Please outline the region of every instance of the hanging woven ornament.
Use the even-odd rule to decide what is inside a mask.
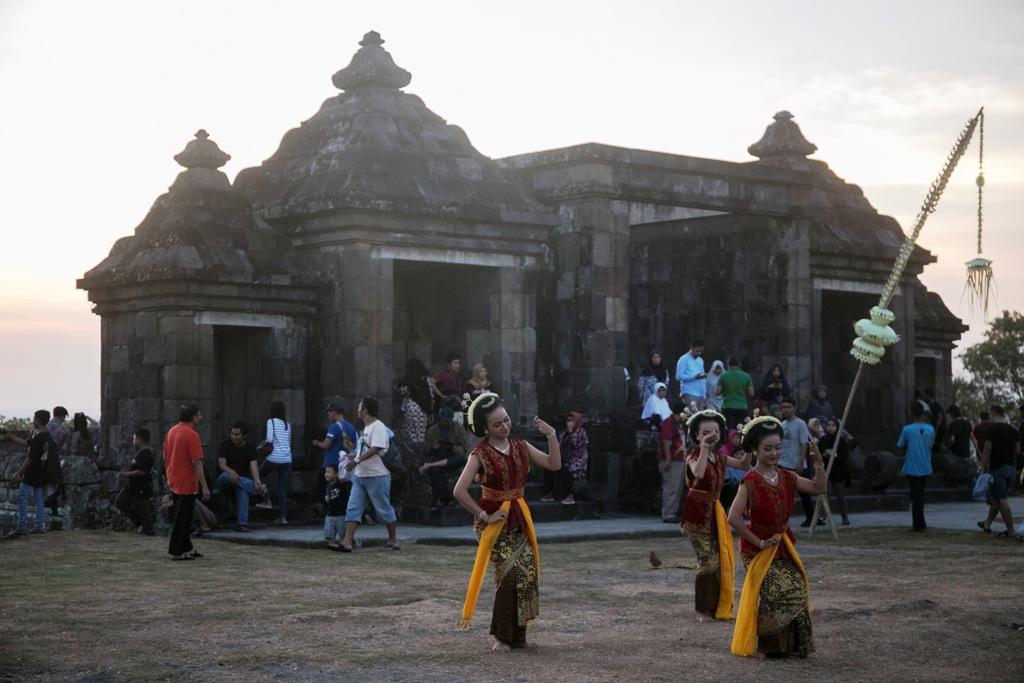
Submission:
[[[983,169],[984,135],[984,115],[982,109],[979,113],[979,169],[976,183],[978,190],[977,217],[977,257],[967,262],[967,276],[965,288],[965,293],[968,297],[971,311],[975,313],[980,311],[987,322],[993,275],[992,261],[982,256],[982,233],[983,219],[982,215],[984,178]]]

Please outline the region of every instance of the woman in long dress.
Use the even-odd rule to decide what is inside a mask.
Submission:
[[[725,433],[726,423],[725,417],[710,409],[693,414],[687,421],[687,428],[692,443],[699,444],[687,456],[684,477],[688,492],[682,515],[681,531],[691,539],[698,561],[698,571],[695,583],[695,610],[720,621],[732,619],[734,583],[734,565],[733,538],[728,525],[725,511],[719,499],[726,479],[726,467],[748,469],[750,460],[749,453],[740,459],[727,455],[722,449],[722,437]]]
[[[781,455],[782,425],[775,417],[756,417],[744,426],[742,449],[757,456],[757,465],[745,475],[729,513],[729,522],[740,538],[740,553],[747,571],[738,609],[731,650],[734,655],[750,656],[759,651],[770,657],[798,656],[804,658],[815,650],[809,611],[809,583],[806,571],[795,547],[795,539],[788,525],[796,491],[819,495],[825,493],[827,485],[822,459],[815,443],[808,446],[815,473],[813,481],[776,466]],[[749,517],[749,523],[744,525],[743,516]]]
[[[454,490],[454,497],[475,517],[474,528],[480,540],[459,625],[467,628],[471,620],[489,560],[494,569],[496,588],[490,632],[493,638],[492,650],[505,651],[526,646],[526,626],[539,614],[539,561],[536,536],[529,510],[524,499],[524,490],[532,463],[546,470],[558,471],[562,464],[556,430],[537,416],[534,420],[535,428],[547,438],[548,454],[542,452],[521,438],[511,437],[511,420],[495,393],[483,393],[467,409],[467,425],[475,435],[484,439],[472,452]],[[469,487],[475,479],[481,484],[481,498],[475,502],[469,493]]]

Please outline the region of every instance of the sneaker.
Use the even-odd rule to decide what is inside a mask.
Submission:
[[[574,505],[575,503],[574,497],[571,495],[569,495],[560,502],[564,505]]]
[[[552,502],[555,500],[553,495],[549,494],[544,494],[540,499],[541,502]]]
[[[826,522],[825,518],[818,518],[817,522],[817,526],[825,526]]]
[[[10,539],[14,539],[23,536],[27,535],[27,531],[20,530],[16,529],[17,530],[12,531],[5,536],[5,538]]]
[[[849,526],[850,524],[849,518],[844,516],[842,519],[842,526]]]
[[[288,522],[286,518],[283,517],[279,517],[273,521],[275,525],[283,526],[287,526]]]
[[[236,527],[236,531],[239,532],[246,533],[250,532],[250,528],[248,526],[244,525],[239,525]]]
[[[804,520],[800,525],[800,527],[807,528],[811,526],[811,520]]]
[[[267,501],[262,501],[255,504],[255,507],[259,509],[275,509],[271,502]]]
[[[35,528],[28,531],[29,534],[46,534],[48,530],[44,528],[42,529]]]

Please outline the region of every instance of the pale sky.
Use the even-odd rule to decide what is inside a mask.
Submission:
[[[130,234],[180,169],[171,159],[201,126],[233,158],[223,170],[231,177],[271,155],[285,132],[313,115],[325,99],[337,93],[330,76],[348,62],[366,30],[379,30],[397,63],[413,73],[410,91],[448,121],[462,126],[481,153],[496,157],[591,141],[734,161],[752,160],[746,152],[778,110],[789,109],[822,158],[843,178],[862,187],[873,204],[907,228],[962,125],[982,105],[986,106],[986,255],[995,261],[999,308],[1024,309],[1021,228],[1024,192],[1024,4],[1012,2],[588,2],[241,2],[137,2],[0,0],[0,160],[4,254],[0,282],[0,415],[22,415],[57,404],[99,415],[99,322],[74,280],[105,257],[116,238]],[[965,261],[974,256],[976,147],[971,148],[920,241],[940,259],[925,271],[924,282],[972,327],[961,345],[978,341],[985,325],[961,303]]]

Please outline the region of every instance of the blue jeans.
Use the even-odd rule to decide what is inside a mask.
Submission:
[[[332,541],[339,537],[343,537],[345,532],[345,520],[344,516],[338,515],[339,516],[325,515],[324,534],[325,540]]]
[[[236,503],[237,523],[242,526],[247,526],[249,517],[249,497],[257,493],[255,482],[250,478],[239,476],[237,485],[232,483],[229,472],[222,472],[215,482],[215,488],[219,491],[223,492],[228,488],[235,488],[236,498]]]
[[[45,487],[37,487],[22,483],[19,488],[18,493],[18,531],[23,532],[27,532],[28,528],[28,498],[34,497],[35,513],[35,529],[41,531],[45,530]]]
[[[387,524],[393,524],[396,520],[396,515],[390,501],[390,492],[391,474],[371,477],[361,477],[353,475],[352,487],[345,518],[347,522],[360,523],[368,501],[373,505],[380,523]]]
[[[291,463],[275,463],[267,460],[259,467],[259,473],[262,480],[266,482],[268,473],[272,472],[276,472],[276,482],[275,486],[280,514],[281,518],[286,518],[287,514],[287,493],[288,493]]]

